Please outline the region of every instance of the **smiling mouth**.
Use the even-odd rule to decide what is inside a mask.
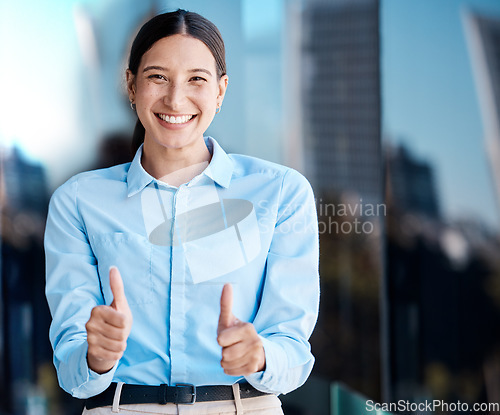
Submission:
[[[195,115],[171,116],[164,114],[156,113],[158,114],[155,114],[158,118],[168,123],[173,124],[183,124],[188,122],[195,117],[197,116]]]

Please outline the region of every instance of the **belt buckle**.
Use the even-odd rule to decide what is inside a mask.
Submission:
[[[195,404],[196,400],[196,386],[193,384],[182,383],[178,383],[174,386],[177,387],[187,387],[191,388],[191,393],[192,398],[191,402],[186,403],[182,403],[182,404],[191,405]]]

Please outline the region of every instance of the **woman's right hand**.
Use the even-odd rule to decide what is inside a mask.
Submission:
[[[110,286],[114,299],[110,306],[97,306],[92,309],[90,317],[86,325],[88,347],[87,358],[89,368],[100,374],[107,372],[112,369],[116,362],[122,357],[127,345],[127,340],[131,330],[132,324],[132,315],[124,292],[124,288],[120,273],[116,267],[111,267],[109,273]]]

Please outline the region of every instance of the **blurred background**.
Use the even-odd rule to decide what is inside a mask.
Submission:
[[[123,81],[129,46],[140,25],[157,13],[183,8],[200,13],[217,24],[226,42],[230,86],[222,110],[208,130],[228,152],[244,153],[291,166],[306,175],[315,189],[320,229],[322,299],[318,324],[311,341],[317,361],[310,380],[301,389],[282,397],[286,415],[355,414],[366,412],[366,399],[381,402],[441,400],[472,403],[500,402],[500,260],[499,253],[500,149],[500,1],[492,0],[26,0],[0,2],[0,232],[1,236],[0,283],[0,415],[69,415],[81,413],[82,403],[69,397],[57,385],[48,336],[50,317],[44,295],[43,233],[49,197],[56,187],[79,171],[130,161],[129,146],[136,114],[130,110]]]

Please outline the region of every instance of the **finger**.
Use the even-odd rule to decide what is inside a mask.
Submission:
[[[259,371],[256,366],[256,365],[251,364],[247,364],[245,365],[240,367],[228,369],[224,368],[224,373],[231,376],[246,376],[250,375]]]
[[[116,352],[107,350],[99,346],[95,348],[95,350],[91,352],[89,350],[89,356],[92,356],[92,358],[101,361],[115,361],[119,360],[123,356],[123,352]]]
[[[109,275],[110,287],[113,294],[113,301],[111,305],[115,310],[122,312],[128,312],[129,308],[127,300],[125,295],[123,282],[119,271],[116,266],[112,266],[109,271]]]
[[[122,329],[125,327],[117,327],[110,324],[106,324],[102,325],[95,324],[87,327],[88,332],[90,330],[91,332],[102,336],[108,339],[114,340],[123,341],[127,339],[126,332]]]
[[[92,334],[88,336],[87,341],[89,345],[89,350],[105,350],[109,352],[116,353],[123,353],[127,347],[126,341],[120,341],[106,338],[102,336]]]
[[[113,308],[109,307],[108,310],[103,313],[103,319],[105,323],[107,326],[111,326],[115,328],[122,329],[126,328],[127,326],[126,316],[122,312],[114,310]]]
[[[106,330],[110,326],[120,329],[124,329],[127,325],[126,318],[125,314],[121,312],[116,310],[110,306],[97,306],[92,310],[91,314],[91,318],[88,323],[92,324],[92,327],[97,328],[102,326]]]
[[[223,330],[218,334],[217,340],[220,346],[225,347],[233,345],[237,343],[245,341],[258,336],[252,324],[248,323],[239,322],[239,323]]]
[[[226,283],[223,288],[220,301],[220,312],[218,328],[218,334],[223,330],[232,326],[235,319],[234,315],[232,314],[233,298],[232,288],[231,284]]]
[[[222,362],[235,362],[240,360],[244,358],[248,355],[249,351],[250,345],[243,341],[226,347],[223,347],[222,352]]]
[[[266,364],[265,353],[262,344],[255,343],[253,346],[245,347],[246,353],[244,356],[228,361],[223,358],[220,363],[226,374],[237,375],[245,375],[265,370]]]
[[[246,348],[246,354],[237,358],[230,360],[226,360],[223,355],[223,358],[220,363],[222,368],[229,370],[233,370],[247,366],[251,367],[253,372],[259,371],[259,368],[265,367],[265,353],[262,346],[255,345],[255,347],[250,348]]]
[[[242,368],[250,364],[249,360],[246,358],[242,358],[240,359],[236,359],[238,360],[228,362],[228,361],[221,360],[221,367],[225,370],[237,370]]]

